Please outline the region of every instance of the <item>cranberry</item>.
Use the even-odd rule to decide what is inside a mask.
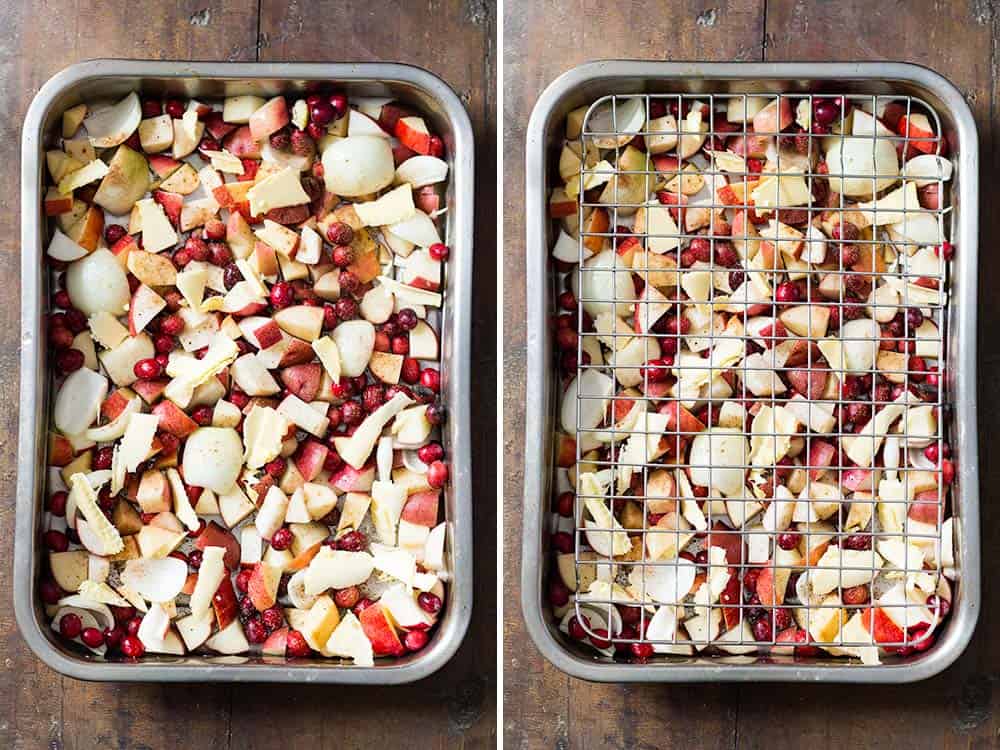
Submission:
[[[187,563],[192,570],[199,570],[203,561],[203,550],[195,549],[189,552],[187,558]]]
[[[133,369],[136,377],[140,379],[155,379],[161,375],[163,369],[158,361],[154,358],[147,358],[136,363]]]
[[[110,607],[116,624],[122,626],[127,626],[128,622],[135,616],[136,612],[135,608],[130,606],[124,607],[111,605]]]
[[[571,517],[573,514],[575,503],[575,498],[574,493],[570,491],[567,491],[560,494],[556,501],[556,509],[559,515],[563,517]]]
[[[346,95],[342,93],[334,93],[329,96],[328,101],[334,112],[335,119],[339,119],[347,114],[348,106],[348,99]]]
[[[433,243],[428,249],[428,253],[433,260],[440,261],[445,261],[449,256],[450,250],[444,243]]]
[[[924,379],[927,366],[924,359],[918,356],[911,356],[908,363],[909,377],[911,381],[919,382]]]
[[[937,610],[939,619],[943,620],[950,612],[951,604],[949,600],[943,599],[936,595],[932,595],[927,598],[926,603],[927,608],[933,611]]]
[[[436,614],[442,610],[443,603],[441,598],[435,594],[428,592],[421,592],[418,596],[417,601],[421,609],[430,614]]]
[[[558,552],[562,554],[567,554],[573,552],[574,542],[573,538],[570,533],[563,531],[552,533],[551,540],[552,547]]]
[[[257,610],[252,600],[249,596],[244,596],[239,601],[238,606],[241,619],[245,622],[253,618],[257,615]]]
[[[49,331],[49,341],[53,348],[59,350],[66,350],[71,347],[74,339],[72,332],[67,327],[58,327]]]
[[[162,103],[160,101],[151,99],[144,99],[142,102],[142,116],[146,119],[160,116],[163,111]]]
[[[414,652],[423,649],[427,644],[429,640],[428,634],[422,630],[412,630],[404,636],[403,643],[407,651]]]
[[[210,259],[211,263],[217,266],[224,267],[233,262],[233,254],[228,245],[223,242],[209,242]]]
[[[235,579],[235,588],[242,593],[246,593],[248,589],[248,586],[252,573],[251,569],[242,569],[237,575]]]
[[[69,639],[77,638],[81,634],[82,628],[82,621],[79,615],[72,613],[67,613],[60,618],[59,625],[60,634]]]
[[[361,284],[357,276],[354,272],[347,270],[340,271],[339,281],[341,293],[354,294],[359,291]]]
[[[569,634],[573,639],[581,641],[588,637],[587,631],[591,629],[590,619],[585,616],[581,616],[582,621],[575,615],[568,621],[568,628]]]
[[[145,648],[139,638],[134,634],[127,634],[121,640],[120,645],[120,649],[123,655],[130,659],[137,659],[142,657],[145,652]]]
[[[367,538],[364,533],[355,530],[345,534],[337,540],[337,549],[352,552],[359,552],[364,551],[367,546],[368,542]]]
[[[41,581],[40,588],[40,594],[42,599],[45,604],[54,605],[63,597],[64,593],[58,585],[53,580],[48,579]]]
[[[942,480],[945,485],[949,485],[954,481],[955,475],[955,470],[953,462],[947,459],[941,461]]]
[[[397,315],[395,324],[403,332],[408,332],[414,329],[417,325],[419,321],[415,311],[410,308],[402,308]]]
[[[794,549],[797,547],[799,540],[799,534],[792,532],[786,532],[778,535],[777,539],[777,543],[780,548],[787,551]]]
[[[323,468],[327,471],[332,473],[338,471],[343,465],[343,460],[333,447],[331,446],[324,461]]]
[[[840,113],[839,107],[832,101],[824,99],[815,99],[813,102],[813,120],[818,124],[824,126],[829,126],[837,119]]]
[[[68,292],[65,290],[60,290],[53,295],[53,301],[55,306],[61,308],[66,309],[70,308],[72,304]]]
[[[868,602],[870,597],[869,587],[863,584],[855,586],[844,588],[842,594],[843,603],[848,606],[859,606]]]
[[[800,301],[801,295],[799,287],[794,282],[784,282],[778,286],[775,292],[775,298],[777,302],[786,304]]]
[[[290,135],[286,127],[271,134],[269,138],[270,144],[273,149],[280,151],[284,151],[289,148],[291,141]]]
[[[357,603],[360,598],[360,592],[356,585],[335,591],[334,600],[337,606],[346,609],[350,609]]]
[[[763,642],[771,641],[773,637],[772,623],[769,617],[764,616],[754,622],[752,626],[753,635],[755,640]]]
[[[951,243],[946,241],[941,245],[935,247],[935,254],[939,257],[943,257],[946,261],[950,261],[954,255],[954,247]]]
[[[340,248],[342,256],[346,253],[350,258],[347,262],[343,263],[337,261],[335,253],[334,258],[334,263],[339,266],[344,267],[353,262],[353,252],[350,246],[354,239],[354,232],[351,226],[344,222],[333,222],[328,227],[326,231],[326,236],[330,243],[335,246],[334,253]]]
[[[331,384],[331,388],[334,398],[339,399],[349,399],[354,393],[353,379],[345,377]]]
[[[96,451],[93,458],[93,469],[98,470],[103,470],[110,469],[112,465],[113,455],[113,448],[110,446],[105,446]]]
[[[449,469],[447,464],[442,461],[436,461],[428,467],[427,478],[428,484],[433,488],[438,489],[442,487],[447,483],[449,475]]]
[[[223,272],[223,283],[227,290],[231,290],[236,284],[243,280],[243,275],[239,268],[234,264],[229,264],[224,267]]]
[[[116,626],[117,627],[105,627],[102,632],[102,636],[108,649],[114,650],[118,647],[124,634],[121,628]]]
[[[334,265],[340,268],[348,268],[354,262],[355,258],[353,249],[348,245],[336,245],[333,249],[331,255],[332,261]],[[328,231],[328,235],[332,229],[338,225],[332,225]],[[350,231],[350,227],[345,224],[341,225],[345,227]]]
[[[171,99],[166,101],[166,112],[172,119],[181,119],[185,111],[185,106],[182,101],[175,99]]]
[[[176,347],[176,341],[174,337],[166,334],[158,334],[154,340],[154,348],[158,355],[167,355]],[[160,362],[165,366],[167,362]]]
[[[59,491],[54,493],[48,498],[47,507],[48,511],[53,515],[57,517],[64,517],[66,512],[66,506],[69,494],[65,491]]]
[[[593,629],[593,635],[590,636],[589,640],[594,647],[600,649],[606,649],[611,646],[611,642],[609,638],[608,630],[604,628]]]
[[[287,636],[286,645],[286,655],[293,657],[307,657],[311,655],[311,649],[303,635],[298,630],[290,630]]]
[[[353,299],[342,297],[335,304],[336,313],[339,320],[344,321],[352,320],[358,317],[359,311],[358,303]]]
[[[67,550],[69,545],[69,541],[66,535],[62,532],[54,529],[50,529],[44,533],[43,538],[44,543],[47,549],[54,552],[63,552]]]
[[[440,376],[438,370],[431,368],[425,368],[421,371],[420,384],[437,394],[440,390]]]
[[[404,356],[409,353],[409,338],[405,335],[401,335],[394,337],[391,341],[391,349],[394,354]]]
[[[187,238],[183,248],[189,255],[192,260],[204,262],[208,260],[210,256],[210,251],[207,242],[200,237],[192,235]]]
[[[217,241],[223,240],[226,236],[226,224],[218,219],[211,219],[205,224],[204,229],[205,237],[210,240]]]
[[[61,372],[68,374],[80,369],[85,364],[85,358],[83,353],[74,347],[60,351],[56,358],[56,365]]]
[[[441,158],[444,153],[444,145],[442,139],[436,135],[430,136],[428,145],[429,155]]]
[[[335,111],[328,101],[320,100],[311,105],[309,112],[311,121],[321,126],[327,126],[335,119]]]
[[[912,332],[913,331],[921,326],[924,320],[923,314],[920,308],[914,307],[908,309],[906,313],[907,322]]]
[[[372,600],[368,598],[362,598],[351,610],[355,616],[359,616],[363,611],[374,604]]]
[[[293,539],[293,535],[290,529],[286,527],[282,527],[275,532],[270,541],[271,547],[276,550],[281,551],[288,549],[292,545]]]
[[[84,629],[81,633],[80,637],[84,644],[92,648],[97,648],[105,644],[104,636],[101,630],[92,627]]]
[[[672,363],[663,358],[649,360],[641,369],[648,382],[653,383],[665,381],[670,375],[670,367]]]
[[[858,533],[850,535],[845,537],[840,540],[840,546],[844,549],[859,551],[871,549],[872,543],[872,539],[871,534]]]
[[[653,644],[648,643],[631,643],[629,646],[629,650],[637,662],[644,662],[653,656],[654,652]]]
[[[201,406],[194,410],[191,415],[192,420],[201,426],[208,426],[212,424],[213,416],[213,411],[212,407],[206,406]]]
[[[271,288],[269,298],[272,305],[275,309],[282,309],[291,305],[294,300],[294,293],[293,289],[289,283],[282,281],[274,284]]]
[[[379,384],[372,384],[365,388],[362,395],[362,401],[365,411],[369,413],[373,412],[381,406],[385,401],[385,390],[383,386]]]
[[[779,632],[783,631],[792,626],[793,623],[792,616],[789,610],[785,608],[777,608],[774,613],[774,629]]]
[[[760,572],[759,568],[748,568],[743,575],[743,587],[749,592],[755,592]]]
[[[420,366],[418,360],[411,358],[405,358],[402,365],[401,372],[401,378],[405,383],[414,384],[420,380]]]
[[[263,643],[267,638],[267,630],[261,618],[257,617],[251,617],[245,624],[244,630],[248,641],[255,644]]]
[[[356,401],[347,401],[341,407],[341,416],[345,424],[350,425],[358,425],[364,420],[364,411],[362,406]]]
[[[108,224],[104,230],[104,235],[106,243],[109,247],[113,247],[117,243],[126,236],[127,232],[126,227],[116,224]]]
[[[269,633],[283,626],[284,622],[284,614],[281,606],[275,605],[263,612],[261,618],[263,624]]]

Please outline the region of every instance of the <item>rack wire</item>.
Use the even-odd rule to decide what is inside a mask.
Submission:
[[[618,645],[649,644],[657,654],[790,652],[782,633],[790,628],[825,633],[809,640],[833,655],[871,657],[873,646],[902,655],[929,647],[944,611],[907,596],[882,608],[906,624],[930,620],[929,627],[897,627],[876,637],[845,625],[897,584],[941,593],[949,584],[942,574],[942,542],[948,495],[939,467],[920,459],[929,444],[946,451],[947,373],[927,377],[926,358],[944,368],[949,276],[944,252],[930,273],[927,247],[943,244],[950,207],[946,175],[921,178],[920,195],[896,174],[863,169],[859,144],[871,144],[871,164],[890,146],[894,155],[945,154],[947,147],[937,112],[918,97],[845,94],[700,94],[613,94],[591,104],[574,144],[580,159],[575,211],[562,225],[577,238],[578,266],[564,277],[577,292],[575,376],[600,385],[576,392],[573,565],[577,581],[604,581],[596,590],[578,592],[570,613],[589,641],[610,656]],[[819,99],[838,103],[838,115],[826,130],[751,132],[749,120],[728,121],[724,107],[764,108],[812,117]],[[899,136],[856,112],[887,113],[912,125]],[[604,403],[611,417],[595,426],[580,422],[586,400]],[[852,353],[833,363],[816,342],[831,335]],[[867,441],[872,449],[870,467],[858,466],[847,455]],[[806,335],[797,335],[778,323],[793,306]],[[777,299],[780,287],[795,279],[802,301]],[[767,209],[753,202],[762,180],[774,194]],[[879,480],[898,481],[896,499],[880,496]],[[913,131],[914,114],[927,117],[933,134]],[[582,467],[610,482],[581,484]],[[614,555],[614,536],[625,533],[629,550]],[[689,455],[696,441],[709,452],[707,461]],[[900,411],[902,415],[882,427],[873,417]],[[659,618],[664,637],[646,632],[655,614]],[[806,186],[808,200],[789,197],[790,187]],[[901,205],[878,199],[902,188]],[[658,141],[678,145],[643,156]],[[794,522],[775,522],[791,505]],[[603,524],[587,505],[605,507]],[[776,495],[779,475],[790,496]],[[587,541],[613,546],[605,555]],[[919,236],[936,229],[937,244]],[[679,148],[694,151],[689,158],[676,158]],[[638,158],[641,169],[619,167]],[[625,311],[631,326],[614,322]],[[783,252],[789,241],[802,251]],[[724,455],[735,444],[739,456]]]

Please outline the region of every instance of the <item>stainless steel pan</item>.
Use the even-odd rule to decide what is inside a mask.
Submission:
[[[22,139],[22,260],[21,375],[14,590],[15,612],[20,632],[34,652],[53,669],[79,679],[118,681],[245,681],[391,684],[415,681],[439,669],[456,651],[467,629],[472,607],[472,532],[469,441],[469,398],[473,200],[473,135],[468,115],[453,90],[437,77],[417,67],[394,63],[280,64],[207,63],[99,60],[77,64],[52,77],[34,98],[25,120]],[[444,437],[452,461],[451,482],[444,499],[449,532],[450,580],[444,614],[426,650],[399,660],[378,662],[373,668],[345,666],[331,660],[288,660],[272,657],[147,657],[136,663],[110,663],[69,650],[54,639],[36,592],[41,566],[40,522],[43,517],[49,391],[43,318],[47,300],[42,259],[47,238],[42,206],[45,139],[65,109],[84,100],[119,97],[132,90],[157,94],[175,94],[207,100],[240,93],[275,95],[301,92],[313,83],[338,82],[351,96],[393,96],[418,108],[442,136],[450,163],[445,238],[452,250],[446,274],[441,330],[442,392],[450,414]]]
[[[978,160],[977,134],[971,113],[958,90],[939,75],[919,66],[894,63],[737,63],[733,64],[603,61],[583,65],[564,74],[544,91],[533,110],[527,137],[527,275],[529,340],[526,413],[532,415],[526,427],[524,481],[524,528],[522,560],[522,606],[529,633],[545,657],[570,675],[598,681],[711,681],[734,680],[876,682],[905,682],[927,678],[953,663],[971,638],[980,607],[976,395],[976,323]],[[553,434],[559,393],[549,324],[555,286],[548,257],[554,239],[546,205],[550,174],[561,146],[561,129],[567,112],[611,95],[671,94],[710,95],[825,93],[906,96],[923,101],[937,113],[955,165],[947,234],[959,250],[949,272],[950,303],[946,320],[949,421],[948,428],[958,468],[953,500],[958,578],[952,614],[932,649],[907,658],[890,658],[883,665],[864,666],[825,656],[814,658],[727,656],[659,657],[644,665],[618,663],[572,644],[557,631],[545,594],[552,555],[548,549],[549,513],[554,483]]]

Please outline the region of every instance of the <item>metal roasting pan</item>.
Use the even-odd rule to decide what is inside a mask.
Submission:
[[[745,63],[657,62],[613,60],[587,63],[560,75],[539,97],[529,123],[526,147],[526,223],[528,335],[528,370],[525,412],[533,417],[526,421],[525,442],[522,571],[522,607],[528,631],[542,654],[558,668],[578,678],[607,682],[813,681],[820,682],[899,683],[923,680],[945,669],[962,653],[973,633],[980,609],[980,557],[978,464],[976,414],[976,342],[978,158],[977,130],[970,110],[958,88],[928,68],[902,63]],[[950,302],[947,312],[947,388],[952,408],[948,430],[958,466],[952,495],[958,575],[951,619],[932,648],[907,658],[892,657],[883,665],[865,666],[826,656],[808,659],[779,656],[705,656],[657,658],[645,665],[617,663],[569,642],[558,631],[545,595],[551,559],[548,541],[554,478],[553,436],[559,395],[549,320],[554,307],[550,251],[554,239],[553,224],[546,213],[550,171],[557,160],[565,116],[569,111],[612,94],[824,93],[907,95],[921,98],[937,112],[955,166],[947,237],[959,249],[950,268]]]
[[[210,681],[393,684],[412,682],[439,670],[457,650],[469,625],[473,600],[471,489],[469,442],[469,357],[471,314],[474,143],[470,120],[456,93],[438,77],[418,67],[394,63],[265,64],[96,60],[75,64],[52,77],[35,96],[25,119],[22,140],[21,370],[14,589],[15,612],[19,630],[33,651],[53,669],[75,678],[101,681],[188,682]],[[419,109],[445,141],[449,168],[445,240],[452,250],[446,273],[441,350],[444,401],[451,411],[444,438],[452,462],[451,481],[445,495],[445,513],[449,528],[449,580],[445,612],[424,652],[392,661],[379,660],[373,668],[344,665],[335,660],[268,657],[147,656],[137,663],[105,662],[68,649],[54,639],[36,592],[42,565],[39,527],[43,518],[49,391],[43,321],[47,291],[42,259],[47,240],[42,205],[45,138],[66,108],[88,99],[119,97],[132,90],[210,99],[244,93],[271,96],[283,93],[301,93],[312,83],[336,82],[351,96],[393,96]]]

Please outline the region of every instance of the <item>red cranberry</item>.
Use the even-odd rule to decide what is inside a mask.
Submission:
[[[598,628],[592,630],[593,635],[589,637],[590,642],[595,648],[602,649],[606,649],[611,646],[611,642],[609,638],[608,630],[604,628]]]
[[[127,232],[126,227],[116,224],[107,224],[104,230],[104,235],[106,243],[109,247],[113,247],[117,243],[126,236]]]
[[[135,376],[140,379],[154,379],[158,377],[162,374],[162,368],[159,362],[154,358],[148,358],[139,361],[134,365],[134,372]]]
[[[336,245],[333,249],[331,255],[332,261],[334,265],[340,268],[347,268],[354,262],[355,258],[353,250],[349,245]],[[336,225],[331,225],[328,235],[330,234]],[[345,224],[339,225],[346,227],[349,232],[350,228]]]
[[[941,461],[942,480],[945,485],[949,485],[954,481],[955,475],[955,468],[953,462],[947,459]]]
[[[353,252],[349,246],[354,241],[354,232],[351,226],[344,222],[333,222],[328,227],[326,231],[326,236],[329,242],[335,246],[334,250],[335,254],[338,249],[344,252],[351,254],[351,259],[343,264],[337,261],[335,255],[334,260],[335,264],[343,267],[353,262]]]
[[[298,630],[290,630],[287,636],[286,645],[286,653],[288,656],[302,658],[307,657],[311,655],[311,649],[303,635]]]
[[[418,360],[411,358],[405,358],[402,365],[401,374],[401,378],[405,383],[414,384],[420,380],[420,366]]]
[[[248,585],[252,574],[252,571],[248,569],[242,569],[237,575],[235,579],[235,586],[238,591],[242,593],[246,593],[248,589]]]
[[[104,636],[101,630],[92,627],[84,629],[80,634],[80,637],[84,644],[92,648],[97,648],[104,645]]]
[[[276,531],[270,541],[271,547],[279,551],[287,550],[292,544],[293,540],[293,535],[290,529],[286,527],[282,527]]]
[[[420,384],[437,394],[440,390],[440,375],[438,370],[429,367],[424,369],[421,371]]]
[[[135,616],[136,612],[135,608],[130,606],[124,607],[111,605],[110,607],[116,624],[122,626],[127,626],[128,622]]]
[[[447,483],[449,475],[449,469],[447,464],[442,461],[436,461],[428,467],[427,478],[428,484],[433,488],[438,489],[442,487]]]
[[[360,281],[355,273],[347,270],[340,271],[339,280],[340,288],[342,293],[353,294],[357,293],[361,286]]]
[[[395,354],[405,356],[409,353],[409,340],[407,335],[399,335],[391,339],[391,351]]]
[[[262,620],[258,617],[254,617],[247,621],[244,629],[247,639],[250,643],[259,644],[264,642],[267,638],[267,630]]]
[[[359,311],[359,307],[357,302],[351,298],[341,297],[335,304],[336,313],[339,320],[344,321],[352,320],[358,317]]]
[[[287,467],[287,462],[284,458],[278,457],[269,462],[265,466],[266,473],[275,479],[279,479],[284,473]]]
[[[421,592],[418,596],[417,601],[421,609],[430,614],[437,614],[442,609],[443,603],[440,597],[430,592]]]
[[[840,546],[845,549],[858,551],[871,549],[872,541],[871,534],[860,533],[849,535],[841,539]]]
[[[71,348],[60,351],[56,358],[56,365],[61,372],[68,374],[80,369],[84,365],[85,359],[84,354],[77,349]]]
[[[121,641],[124,634],[121,628],[116,626],[117,627],[105,627],[101,634],[107,648],[111,650],[117,649]]]
[[[581,616],[583,622],[575,615],[568,621],[568,628],[569,634],[573,639],[581,641],[588,637],[587,631],[591,629],[590,619],[585,616]]]
[[[187,556],[187,563],[192,570],[199,570],[203,562],[203,550],[195,549],[189,552]]]
[[[552,534],[551,539],[552,546],[558,553],[567,554],[573,552],[574,542],[572,535],[568,532],[560,531]]]
[[[275,605],[263,612],[261,617],[262,623],[268,632],[272,632],[283,626],[284,622],[284,614],[281,606]]]
[[[163,111],[162,103],[160,101],[151,99],[144,99],[142,102],[142,117],[146,119],[160,116]]]
[[[204,225],[204,234],[207,239],[215,241],[220,241],[226,238],[226,224],[218,219],[211,219]]]
[[[782,549],[788,551],[796,548],[799,541],[799,534],[792,532],[778,534],[777,540],[778,546]]]
[[[190,256],[192,260],[203,262],[208,260],[210,256],[210,251],[207,242],[203,239],[195,235],[192,235],[187,238],[183,248]]]
[[[120,649],[123,655],[130,659],[137,659],[142,657],[145,652],[145,648],[139,638],[134,634],[129,634],[122,637],[120,644]]]
[[[800,301],[801,297],[800,291],[798,286],[792,282],[784,282],[778,286],[775,292],[775,298],[777,302],[786,304]]]
[[[66,506],[68,498],[68,493],[64,491],[59,491],[54,493],[48,498],[47,505],[48,511],[53,515],[59,517],[64,517],[66,512]]]
[[[840,111],[838,106],[832,101],[824,99],[815,99],[813,102],[813,120],[818,124],[824,126],[830,126],[839,117]]]
[[[927,598],[926,605],[932,612],[937,610],[939,619],[943,620],[950,612],[951,605],[949,600],[941,598],[936,595],[932,595]]]
[[[329,96],[327,100],[334,112],[335,119],[339,119],[347,114],[348,106],[348,99],[345,93],[334,93]]]
[[[414,310],[410,308],[402,308],[396,316],[396,323],[401,331],[406,332],[413,330],[417,325],[419,320]]]
[[[292,151],[297,155],[302,156],[309,156],[315,151],[315,143],[313,138],[305,130],[293,129],[290,138]]]
[[[337,606],[344,609],[350,609],[360,600],[360,592],[356,585],[335,591],[334,600]]]
[[[88,320],[86,315],[80,310],[73,308],[68,308],[64,314],[67,328],[75,335],[80,333],[88,328]]]
[[[423,649],[427,644],[429,640],[428,634],[422,630],[412,630],[405,635],[403,643],[407,651],[414,652]]]
[[[271,134],[269,138],[270,144],[273,149],[280,151],[284,151],[288,149],[291,143],[290,135],[286,127]]]
[[[433,260],[440,261],[445,261],[449,256],[449,249],[444,243],[433,243],[428,249],[428,253]]]
[[[177,99],[171,99],[166,102],[165,112],[173,119],[181,119],[185,111],[185,106],[183,102]]]
[[[347,401],[341,407],[341,416],[344,423],[348,425],[358,425],[364,420],[364,409],[357,401]]]
[[[368,541],[366,536],[361,531],[351,531],[341,537],[337,541],[337,548],[341,550],[352,552],[359,552],[364,551],[367,546]]]
[[[753,622],[752,629],[755,640],[760,641],[771,641],[773,636],[773,631],[770,617],[765,616]]]
[[[289,283],[283,281],[275,283],[271,288],[269,297],[272,305],[275,309],[282,309],[291,305],[294,300],[294,293],[293,289]]]
[[[441,158],[444,153],[444,145],[442,139],[436,135],[430,136],[428,145],[429,155]]]
[[[233,262],[233,254],[228,245],[223,242],[211,242],[209,245],[210,259],[211,263],[217,266],[223,267]]]
[[[911,381],[919,382],[924,379],[927,366],[924,359],[918,356],[911,356],[908,363],[909,377]]]
[[[628,649],[637,662],[644,662],[653,656],[654,652],[653,644],[648,643],[630,643]]]
[[[556,509],[559,515],[563,517],[572,517],[574,511],[575,501],[575,497],[574,493],[570,491],[566,491],[559,495],[556,502]]]
[[[939,257],[943,257],[946,261],[950,261],[954,255],[954,247],[951,243],[946,241],[941,245],[935,247],[935,254]]]
[[[69,543],[67,536],[63,532],[53,529],[44,532],[43,539],[46,548],[54,552],[63,552],[68,549]]]
[[[49,335],[49,341],[53,348],[59,350],[64,350],[69,349],[72,345],[74,337],[71,331],[65,327],[58,327],[50,330]]]
[[[105,446],[96,451],[93,458],[93,468],[96,470],[105,470],[111,468],[113,459],[113,448],[110,446]]]
[[[364,409],[369,413],[373,412],[381,406],[385,401],[385,390],[383,386],[379,384],[373,384],[366,387],[363,392],[362,399]]]
[[[82,628],[82,621],[79,615],[72,613],[67,613],[60,618],[59,625],[60,634],[69,639],[77,638],[81,634]]]
[[[320,99],[311,104],[309,112],[310,120],[322,126],[327,126],[335,119],[335,111],[328,101]]]
[[[54,605],[63,597],[64,593],[58,585],[53,580],[48,579],[41,581],[40,588],[40,594],[44,603],[50,605]]]

